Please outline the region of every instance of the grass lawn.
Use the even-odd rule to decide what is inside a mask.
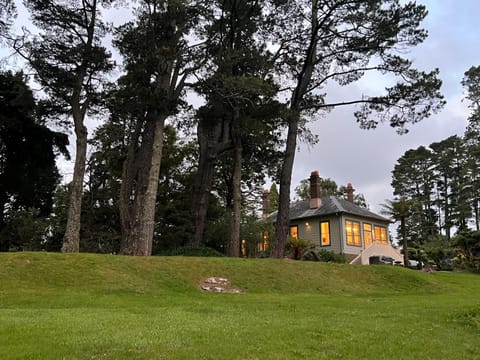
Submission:
[[[438,272],[430,274],[388,266],[358,266],[263,259],[247,259],[170,257],[154,257],[146,258],[88,254],[0,253],[0,359],[456,359],[480,359],[480,275]],[[228,277],[234,286],[244,289],[243,294],[225,294],[207,293],[199,290],[200,280],[210,276]]]

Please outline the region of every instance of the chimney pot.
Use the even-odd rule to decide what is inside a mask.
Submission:
[[[321,189],[319,172],[317,171],[313,171],[311,172],[310,181],[310,208],[312,209],[320,207],[322,203],[321,202]]]
[[[353,188],[351,183],[348,183],[347,186],[346,192],[347,197],[347,201],[354,203],[354,193],[355,189]]]

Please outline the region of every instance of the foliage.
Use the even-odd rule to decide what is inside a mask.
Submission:
[[[464,231],[458,234],[455,240],[455,244],[459,249],[459,258],[460,262],[459,265],[462,265],[466,268],[474,272],[480,273],[480,231]]]
[[[306,249],[304,253],[302,258],[303,260],[312,261],[339,263],[345,264],[348,262],[345,254],[341,253],[336,253],[332,251],[329,251],[325,249],[317,247],[311,247]]]
[[[347,187],[343,185],[339,187],[335,181],[329,178],[321,178],[320,180],[321,192],[322,196],[335,196],[343,198],[346,196],[347,191]],[[302,200],[306,200],[310,199],[310,182],[308,178],[306,179],[302,179],[295,189],[296,197]],[[353,203],[360,207],[369,208],[365,198],[363,194],[359,193],[354,195]]]
[[[55,161],[59,151],[68,156],[66,147],[68,143],[67,136],[49,129],[38,117],[36,111],[36,102],[23,74],[21,73],[13,74],[9,72],[0,74],[0,106],[2,110],[0,114],[0,233],[0,250],[8,250],[11,240],[15,243],[14,247],[38,248],[40,241],[36,241],[37,245],[31,246],[30,241],[20,234],[16,226],[27,226],[22,221],[30,223],[47,217],[50,213],[53,201],[52,197],[60,177]],[[2,231],[9,221],[9,231]]]
[[[310,241],[305,239],[299,238],[295,238],[291,236],[290,235],[287,239],[286,248],[287,251],[290,251],[290,255],[293,259],[297,260],[301,259],[304,251],[306,249],[312,245]]]

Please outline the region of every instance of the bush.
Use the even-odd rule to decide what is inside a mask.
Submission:
[[[290,236],[289,236],[287,240],[286,249],[290,251],[290,254],[291,258],[295,259],[299,259],[303,258],[304,250],[309,247],[312,246],[311,242],[305,239],[299,238],[294,238]]]
[[[318,249],[314,247],[310,247],[312,248],[307,249],[304,254],[302,260],[312,261],[331,262],[336,263],[347,263],[347,258],[343,253],[339,254],[334,252],[323,249]]]
[[[169,250],[165,251],[158,254],[158,255],[163,256],[183,256],[206,257],[224,257],[225,255],[214,249],[207,247],[182,247],[177,249]]]

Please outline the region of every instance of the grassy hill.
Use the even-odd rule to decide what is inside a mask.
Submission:
[[[455,273],[426,273],[388,266],[358,266],[263,259],[195,258],[185,257],[153,257],[147,258],[89,254],[7,253],[0,256],[0,359],[7,359],[332,359],[379,359],[386,358],[477,359],[480,334],[480,276]],[[224,294],[206,293],[198,288],[203,278],[218,276],[229,278],[234,286],[245,291],[241,294]]]

